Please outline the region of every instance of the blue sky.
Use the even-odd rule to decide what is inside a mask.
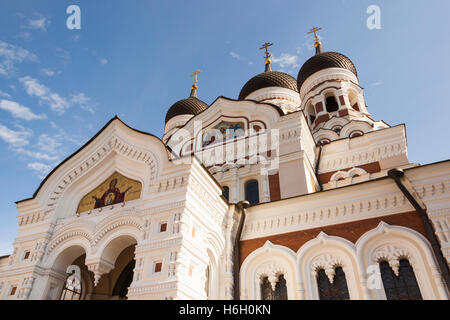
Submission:
[[[450,23],[448,17],[450,2],[446,0],[387,1],[375,0],[320,0],[316,1],[286,0],[196,0],[134,1],[116,0],[0,0],[0,169],[3,186],[0,198],[0,255],[9,253],[17,230],[17,213],[14,202],[31,196],[47,172],[80,147],[116,114],[132,127],[162,136],[166,111],[175,102],[188,96],[192,80],[189,75],[197,68],[203,71],[199,77],[199,98],[210,104],[219,96],[236,98],[247,80],[264,70],[263,52],[257,49],[265,42],[272,41],[273,69],[284,71],[296,76],[301,64],[313,55],[312,38],[305,33],[314,25],[324,28],[320,33],[325,50],[342,52],[352,59],[358,70],[360,83],[365,89],[366,102],[373,117],[393,125],[406,123],[410,161],[423,164],[448,159],[450,131],[447,127],[450,111],[450,102],[447,96],[450,88]],[[81,30],[68,30],[66,8],[73,3],[81,7]],[[373,4],[381,7],[381,30],[369,30],[366,25],[368,6]]]

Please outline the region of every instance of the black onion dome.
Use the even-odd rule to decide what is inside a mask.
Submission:
[[[179,115],[196,115],[207,109],[208,105],[206,103],[195,97],[191,96],[191,97],[179,101],[172,105],[168,111],[166,115],[165,123],[166,123],[171,119]]]
[[[281,87],[289,89],[298,92],[297,81],[291,76],[285,73],[276,71],[268,71],[257,75],[248,81],[244,86],[241,91],[239,95],[239,100],[244,100],[247,96],[256,91],[263,88],[272,87]]]
[[[357,76],[357,71],[355,66],[351,60],[343,54],[335,52],[324,52],[315,55],[305,62],[301,68],[298,75],[297,80],[297,85],[299,90],[308,77],[321,70],[329,68],[339,68],[346,69],[350,71]]]

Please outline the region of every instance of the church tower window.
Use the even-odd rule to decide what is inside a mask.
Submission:
[[[317,274],[317,281],[319,293],[320,300],[350,300],[346,279],[345,274],[342,267],[336,267],[335,270],[334,280],[332,284],[324,269],[320,269]]]
[[[379,263],[382,280],[386,295],[387,300],[423,300],[420,290],[412,267],[407,259],[401,259],[400,263],[398,275],[397,277],[387,261],[382,261]]]
[[[222,195],[223,195],[228,202],[229,202],[229,188],[228,186],[224,186],[223,189]]]
[[[247,181],[245,185],[245,199],[250,202],[251,205],[258,204],[259,202],[259,188],[258,181],[256,180],[249,180],[251,181]]]
[[[326,97],[326,108],[327,112],[333,112],[338,111],[339,107],[338,103],[336,99],[333,95]]]

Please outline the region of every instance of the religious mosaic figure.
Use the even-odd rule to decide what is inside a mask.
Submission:
[[[123,202],[125,198],[125,194],[133,187],[129,186],[126,190],[122,192],[116,187],[117,183],[118,180],[116,178],[112,180],[111,181],[109,185],[109,189],[105,191],[101,198],[98,198],[94,196],[91,197],[96,200],[95,201],[95,205],[94,209]]]
[[[207,132],[203,140],[203,148],[214,143],[236,138],[243,136],[245,134],[244,129],[244,125],[242,122],[236,123],[222,122],[216,126],[209,132]],[[218,132],[221,136],[215,137]]]

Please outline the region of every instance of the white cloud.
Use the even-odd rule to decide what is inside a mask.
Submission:
[[[240,55],[232,51],[231,50],[230,55],[231,57],[235,59],[239,59],[238,60],[240,59]]]
[[[28,108],[14,101],[6,100],[0,100],[0,108],[9,112],[13,115],[13,117],[29,121],[32,120],[40,120],[45,119],[48,117],[44,114],[40,114],[40,115],[35,114]]]
[[[72,134],[68,134],[67,132],[57,125],[52,121],[50,121],[50,124],[52,128],[58,131],[58,133],[55,137],[55,138],[65,142],[69,141],[74,144],[74,145],[79,146],[83,145],[87,139],[86,138],[86,137],[77,136]],[[91,126],[91,124],[90,123],[88,126],[89,130]]]
[[[28,140],[33,134],[31,130],[21,127],[19,127],[21,131],[15,131],[8,128],[7,127],[0,124],[0,139],[14,147],[19,147],[24,146],[29,144]]]
[[[23,40],[29,40],[31,36],[31,33],[27,31],[24,31],[20,32],[17,36],[16,34],[16,38],[19,38]]]
[[[18,148],[13,150],[19,154],[24,155],[28,157],[40,160],[43,160],[51,162],[55,162],[59,161],[59,157],[46,154],[38,151],[34,151],[28,150],[22,148]]]
[[[52,110],[61,115],[70,107],[70,103],[65,99],[58,94],[53,92],[47,87],[41,84],[38,80],[28,76],[19,79],[22,84],[23,84],[28,95],[38,97],[40,103],[45,103],[50,106]]]
[[[26,166],[30,169],[36,171],[39,175],[42,180],[49,172],[50,172],[52,167],[49,165],[43,163],[37,162],[32,162],[34,163],[30,163]]]
[[[281,68],[286,68],[284,67],[291,68],[295,68],[299,66],[298,61],[298,56],[292,55],[288,53],[283,53],[278,57],[272,56],[274,57],[272,59],[273,63],[279,64]]]
[[[57,48],[56,51],[55,55],[59,58],[61,59],[63,64],[69,64],[71,61],[71,56],[70,52],[61,48]]]
[[[101,64],[104,65],[108,64],[108,60],[106,58],[102,58],[100,61]]]
[[[372,86],[381,86],[383,83],[383,81],[382,80],[372,83]]]
[[[56,140],[58,139],[49,136],[46,134],[41,134],[38,140],[38,142],[37,147],[41,150],[48,153],[53,154],[57,154],[61,151],[60,150],[61,143]]]
[[[1,90],[0,91],[0,97],[4,97],[10,99],[13,97],[9,94]]]
[[[50,69],[44,69],[46,68],[42,69],[41,70],[41,74],[45,75],[49,77],[53,77],[56,73],[56,72]]]
[[[15,65],[16,63],[29,62],[37,62],[38,60],[37,56],[30,52],[22,48],[8,43],[0,40],[0,74],[7,77],[16,71]]]
[[[77,94],[72,94],[71,97],[70,102],[74,104],[78,104],[82,109],[91,112],[89,113],[94,113],[95,109],[95,103],[94,105],[91,101],[91,98],[87,97],[84,93],[79,93]]]
[[[31,29],[38,29],[45,32],[47,31],[46,26],[50,24],[50,22],[48,19],[43,16],[38,17],[40,18],[33,19],[29,19],[28,22],[28,27]]]

